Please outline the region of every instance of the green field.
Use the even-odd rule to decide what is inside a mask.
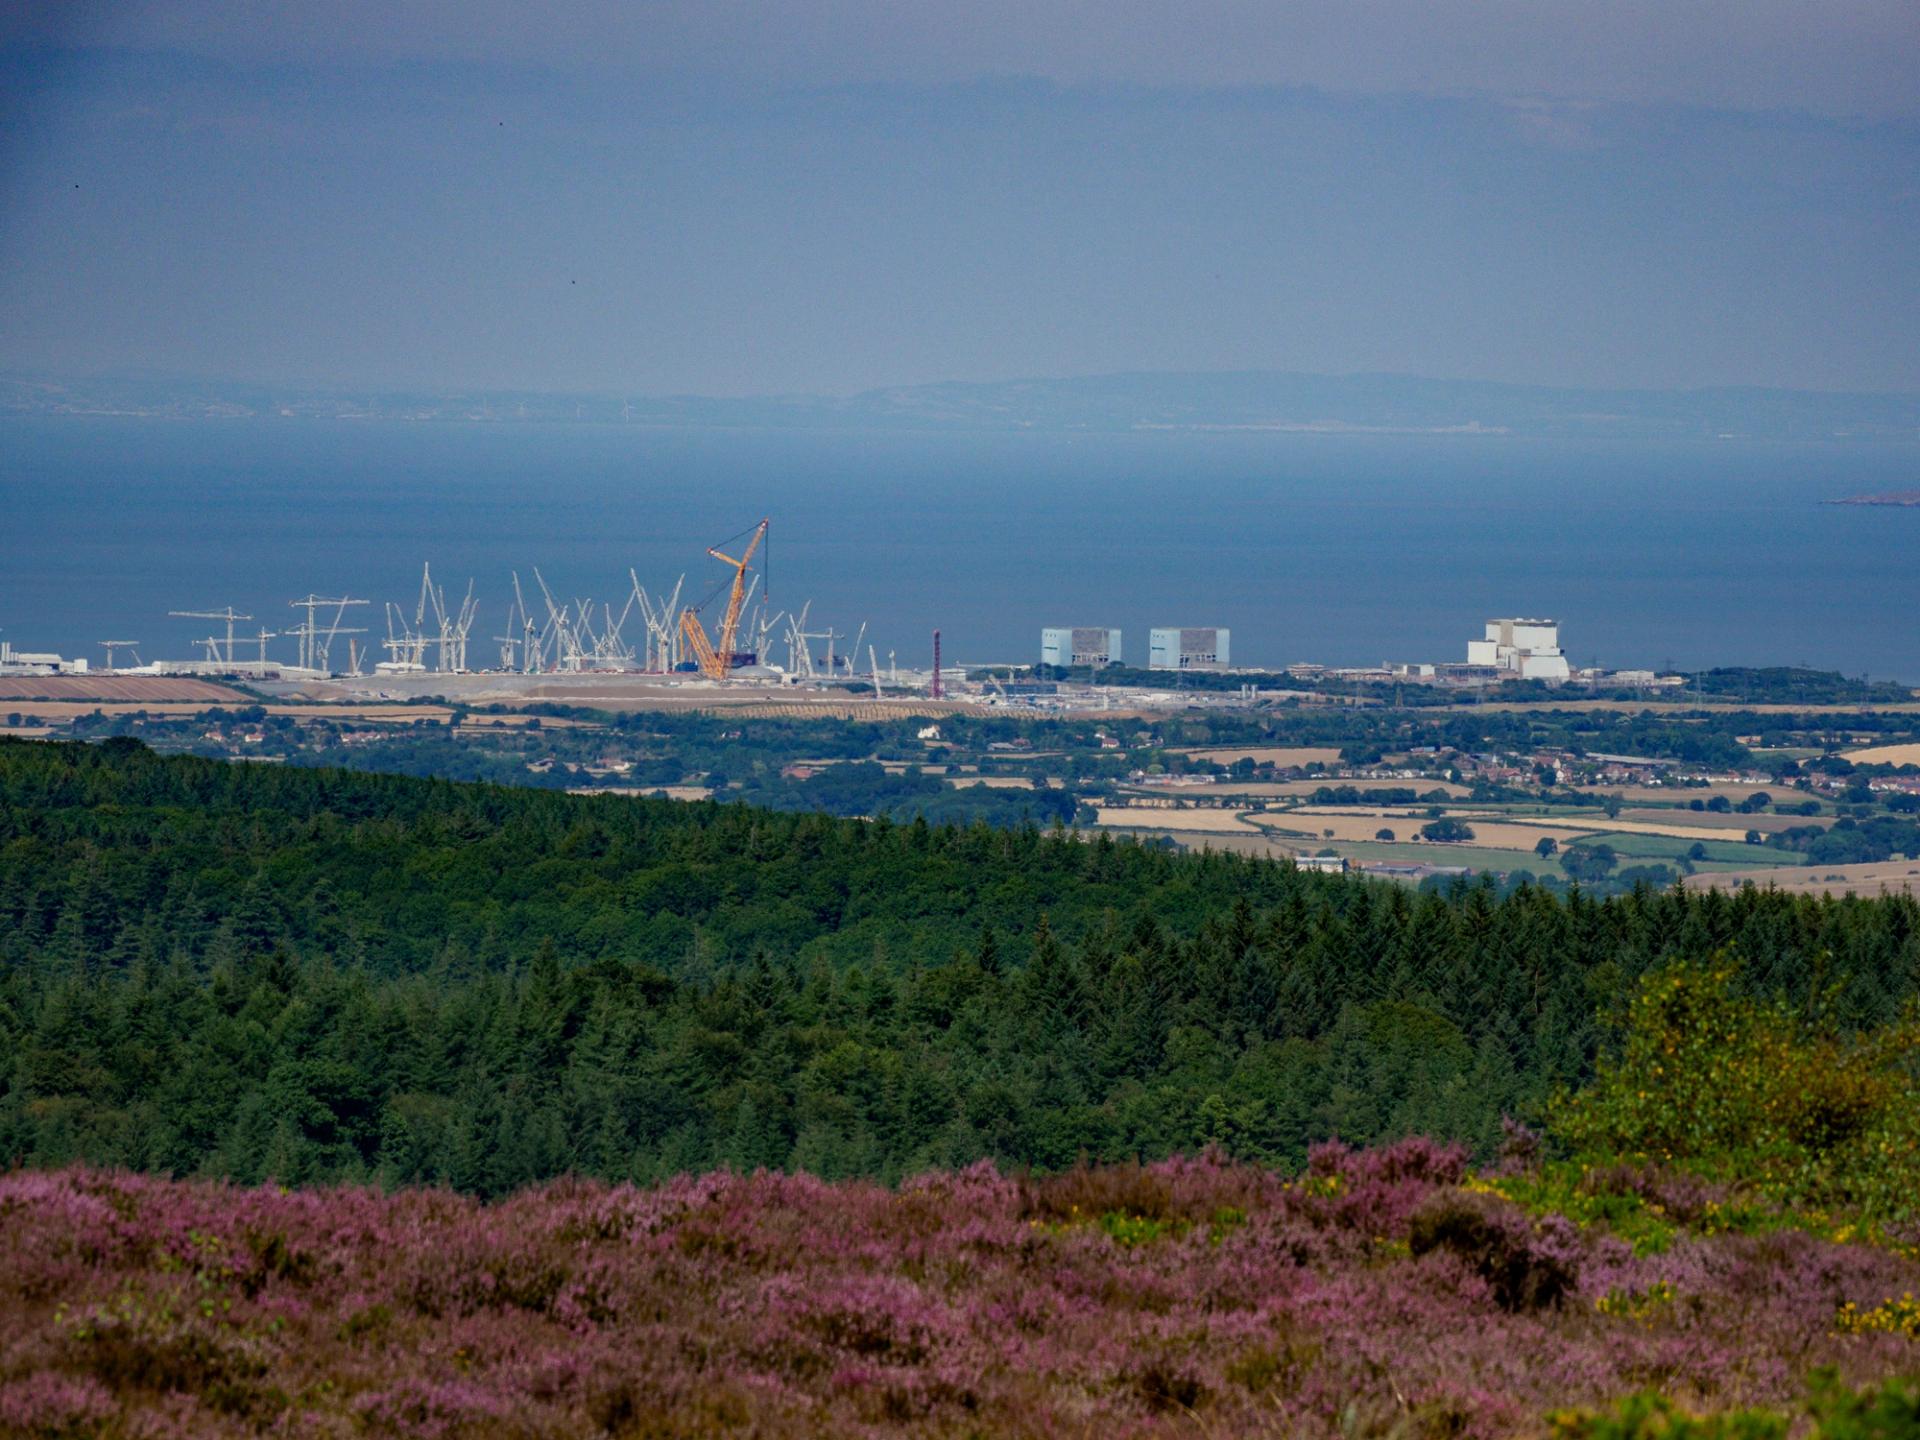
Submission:
[[[1622,856],[1653,859],[1676,859],[1686,855],[1696,842],[1680,837],[1611,832],[1597,835],[1582,843],[1593,844],[1606,843]],[[1792,865],[1800,863],[1800,858],[1792,853],[1760,845],[1751,845],[1742,840],[1703,841],[1707,860],[1738,868],[1755,868],[1768,865]]]
[[[1327,842],[1326,846],[1353,860],[1467,867],[1502,872],[1524,869],[1536,874],[1559,873],[1557,863],[1551,859],[1544,861],[1530,851],[1476,847],[1471,845],[1429,843],[1411,844],[1372,841]]]

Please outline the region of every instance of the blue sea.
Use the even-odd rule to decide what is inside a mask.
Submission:
[[[475,637],[500,633],[516,568],[530,593],[536,565],[559,596],[624,602],[630,566],[658,593],[684,572],[695,600],[722,577],[704,548],[771,516],[769,584],[776,607],[813,600],[811,628],[868,629],[880,655],[924,664],[937,625],[950,662],[1030,661],[1043,624],[1119,625],[1129,660],[1144,661],[1150,625],[1227,625],[1236,661],[1252,665],[1458,659],[1489,616],[1554,616],[1573,662],[1621,667],[1804,664],[1920,683],[1920,510],[1821,506],[1826,498],[1920,486],[1920,447],[1907,445],[1588,442],[1485,436],[1380,436],[1178,432],[1085,435],[651,430],[634,427],[276,420],[14,419],[0,424],[0,635],[21,647],[100,656],[99,639],[138,638],[145,658],[190,656],[206,622],[167,618],[167,610],[236,607],[277,630],[297,619],[286,602],[311,590],[371,597],[363,622],[383,631],[379,601],[414,604],[423,560],[454,596],[472,579],[483,606]]]

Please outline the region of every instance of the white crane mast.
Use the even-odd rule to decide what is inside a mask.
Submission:
[[[140,642],[136,640],[105,640],[96,643],[105,648],[107,652],[106,672],[112,674],[115,670],[116,651],[123,648],[134,649],[136,664],[139,660],[137,648]]]
[[[350,597],[321,597],[311,592],[308,596],[288,602],[290,608],[306,610],[306,619],[286,633],[296,638],[298,647],[298,665],[305,669],[330,672],[330,644],[337,635],[365,633],[363,629],[343,628],[341,622],[348,607],[369,604],[367,600]],[[323,633],[318,623],[318,613],[327,606],[335,607],[332,622]]]
[[[428,642],[425,634],[417,633],[408,625],[404,612],[391,602],[386,602],[387,638],[383,643],[394,666],[410,669],[424,669],[424,654]]]
[[[478,608],[471,581],[458,611],[449,611],[444,589],[432,583],[429,564],[423,566],[421,589],[414,616],[414,625],[422,643],[422,660],[426,644],[436,646],[436,670],[461,674],[467,670],[467,643]],[[431,610],[435,626],[430,633],[425,627],[427,614]]]
[[[339,634],[356,635],[366,633],[364,627],[342,627],[341,622],[349,605],[370,603],[366,601],[347,598],[339,600],[332,620],[324,637],[312,643],[307,663],[312,667],[331,674],[331,645]],[[358,652],[353,641],[349,640],[351,673],[358,674]]]
[[[683,637],[679,622],[679,601],[685,578],[683,573],[670,593],[651,600],[631,567],[632,599],[639,604],[647,636],[642,655],[642,668],[649,672],[662,673],[673,671],[681,662]]]
[[[538,567],[534,567],[534,574],[548,612],[548,620],[541,639],[542,654],[544,659],[549,642],[558,647],[551,668],[577,673],[582,667],[583,653],[579,634],[574,624],[569,621],[567,608],[556,602]]]
[[[237,612],[230,605],[218,611],[168,611],[169,616],[187,618],[205,618],[225,621],[225,632],[224,653],[218,637],[209,637],[196,643],[206,646],[209,662],[231,665],[235,663],[235,623],[241,620],[250,621],[255,617]]]

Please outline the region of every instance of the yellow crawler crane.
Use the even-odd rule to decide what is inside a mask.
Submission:
[[[700,620],[698,606],[686,606],[680,617],[681,627],[702,673],[711,679],[724,680],[730,675],[733,664],[738,626],[746,595],[747,575],[750,562],[766,537],[770,521],[764,517],[749,533],[751,538],[738,560],[713,546],[708,549],[710,555],[734,568],[728,604],[719,629],[717,646],[710,641]]]

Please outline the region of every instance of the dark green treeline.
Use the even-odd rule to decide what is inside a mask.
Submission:
[[[1238,1154],[1291,1162],[1329,1133],[1364,1142],[1417,1130],[1491,1144],[1502,1112],[1527,1115],[1590,1072],[1606,1014],[1651,964],[1732,948],[1751,985],[1858,1026],[1888,1021],[1920,980],[1914,903],[1644,892],[1603,902],[1472,884],[1438,896],[1221,855],[1190,856],[1024,830],[946,829],[156,757],[131,742],[92,746],[0,742],[0,1161],[42,1165],[74,1159],[246,1179],[436,1181],[491,1193],[568,1169],[639,1178],[723,1163],[893,1176],[982,1158],[1044,1166],[1221,1144]]]

